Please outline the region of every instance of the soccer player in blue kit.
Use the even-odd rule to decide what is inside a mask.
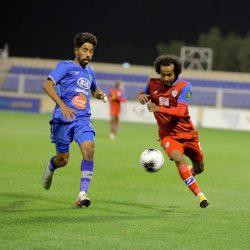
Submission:
[[[95,77],[95,73],[91,68],[87,66],[91,60],[97,43],[97,39],[92,33],[78,33],[74,39],[74,45],[75,59],[72,61],[60,61],[55,68],[50,74],[44,84],[44,89],[47,94],[56,104],[50,123],[51,125],[51,142],[55,143],[56,151],[56,155],[51,158],[46,167],[42,180],[43,187],[46,189],[50,188],[54,171],[59,168],[63,167],[68,163],[69,155],[69,148],[70,144],[73,140],[79,145],[83,159],[81,163],[81,169],[80,192],[75,202],[78,207],[88,207],[90,204],[90,199],[86,196],[91,182],[94,166],[94,143],[95,133],[90,120],[90,105],[89,101],[91,93],[96,98],[106,102],[107,98],[106,94],[99,89]]]

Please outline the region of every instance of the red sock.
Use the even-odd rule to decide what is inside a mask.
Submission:
[[[185,183],[193,193],[197,196],[200,192],[200,190],[196,181],[191,172],[185,164],[183,164],[179,166],[178,169],[180,177],[184,180]]]

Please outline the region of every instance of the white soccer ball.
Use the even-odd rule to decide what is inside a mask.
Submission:
[[[152,149],[147,149],[143,151],[140,157],[140,166],[148,172],[156,172],[160,170],[163,166],[164,161],[164,157],[161,151],[157,149],[154,149],[150,148]]]

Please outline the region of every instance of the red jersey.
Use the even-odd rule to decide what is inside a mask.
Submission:
[[[160,79],[156,78],[152,78],[149,82],[145,92],[150,95],[151,101],[160,107],[160,112],[154,112],[155,120],[156,118],[159,128],[159,136],[161,139],[167,136],[171,136],[172,138],[177,140],[186,139],[191,139],[197,137],[197,133],[194,127],[190,118],[188,108],[188,104],[191,94],[191,83],[184,81],[179,81],[175,82],[172,86],[168,87],[164,86]]]
[[[125,102],[126,100],[126,98],[125,98],[122,90],[115,88],[113,89],[111,89],[109,93],[110,109],[111,116],[112,115],[118,115],[120,114],[120,110],[121,102]]]

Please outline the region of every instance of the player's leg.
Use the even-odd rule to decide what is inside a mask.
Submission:
[[[204,170],[204,163],[203,159],[199,161],[192,160],[192,166],[190,170],[191,170],[191,171],[194,176],[203,172]]]
[[[194,193],[194,195],[198,197],[202,194],[199,187],[197,182],[189,169],[185,160],[184,153],[184,149],[181,143],[169,137],[166,137],[161,140],[161,144],[164,148],[165,152],[166,152],[170,159],[174,161],[177,168],[180,176],[185,183],[188,188]]]
[[[93,130],[89,132],[84,132],[81,136],[76,139],[76,141],[79,145],[82,154],[81,171],[80,188],[80,192],[76,201],[75,204],[80,207],[88,207],[90,204],[90,200],[87,196],[87,193],[89,189],[92,179],[94,167],[94,148],[95,146],[94,142],[94,138],[95,134]]]
[[[198,138],[194,138],[194,140],[192,141],[188,141],[184,143],[184,154],[187,155],[192,162],[192,166],[190,168],[191,171],[194,176],[203,172],[204,170],[204,168],[203,153],[199,143]]]
[[[110,139],[115,139],[115,119],[113,114],[111,114],[110,117]]]
[[[110,124],[111,126],[110,137],[111,139],[115,139],[117,135],[118,126],[119,122],[119,116],[116,114],[112,114],[111,116],[111,120]]]
[[[194,176],[195,175],[196,175],[203,172],[204,170],[203,152],[202,151],[199,143],[198,138],[194,138],[194,140],[192,141],[188,141],[184,143],[184,151],[185,155],[189,157],[189,158],[192,162],[192,166],[190,170]],[[209,205],[208,201],[204,194],[202,192],[198,197],[200,204],[201,207],[205,207]]]
[[[52,157],[51,158],[47,164],[42,178],[42,184],[45,189],[49,189],[51,185],[54,172],[57,169],[63,167],[68,163],[69,155],[69,145],[72,139],[70,138],[69,134],[70,128],[71,130],[71,125],[64,125],[56,124],[51,127],[51,133],[52,143],[55,143],[56,149],[56,155]]]
[[[63,153],[57,152],[56,156],[53,156],[47,164],[45,170],[42,180],[43,187],[46,189],[49,189],[51,185],[54,172],[57,169],[66,166],[67,162],[68,164],[69,152]]]
[[[115,138],[117,136],[119,121],[119,116],[117,113],[114,117],[114,130]]]

